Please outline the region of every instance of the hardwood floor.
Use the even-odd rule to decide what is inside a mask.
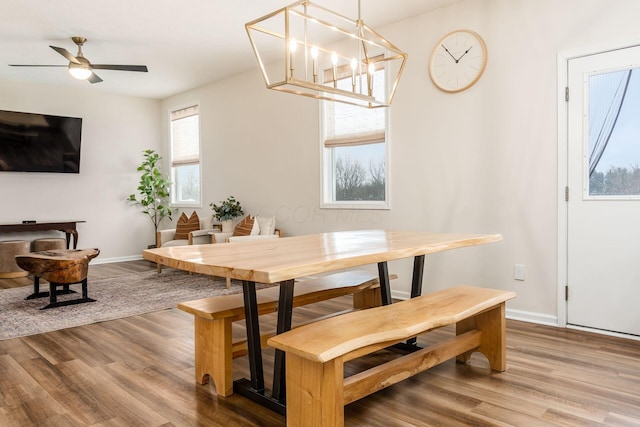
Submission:
[[[283,426],[284,418],[240,396],[217,398],[213,385],[198,386],[194,381],[193,358],[193,326],[191,316],[176,309],[164,311],[0,342],[0,426]],[[640,426],[640,342],[508,320],[507,349],[508,371],[492,374],[484,357],[476,354],[468,366],[450,361],[345,407],[346,426]],[[156,268],[145,261],[90,266],[90,277],[106,277]],[[295,310],[294,322],[346,308],[350,303],[348,297]],[[350,374],[382,359],[393,357],[392,353],[382,352],[364,360],[350,362],[347,367]],[[453,334],[452,328],[447,328],[419,338],[419,343],[428,343]],[[249,374],[246,357],[233,361],[238,378]],[[29,278],[22,280],[0,280],[0,288],[32,284]],[[271,315],[261,317],[261,326],[272,328],[275,317]],[[266,372],[270,372],[273,351],[267,350],[265,354]],[[242,336],[243,326],[238,322],[234,327],[234,334]]]

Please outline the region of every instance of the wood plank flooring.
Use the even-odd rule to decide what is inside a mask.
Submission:
[[[284,418],[240,396],[218,398],[212,385],[198,386],[194,380],[193,357],[193,325],[191,316],[176,309],[153,313],[22,338],[0,341],[0,426],[283,426]],[[345,407],[345,423],[351,426],[640,426],[640,342],[508,320],[507,347],[507,372],[491,373],[483,356],[475,355],[469,365],[448,362]],[[145,261],[90,266],[90,278],[109,277],[136,271],[153,270],[155,266]],[[295,322],[347,308],[350,303],[348,297],[295,310]],[[382,352],[366,359],[350,362],[346,368],[350,374],[394,355]],[[447,328],[419,338],[419,343],[427,344],[452,335],[454,330]],[[237,378],[248,375],[248,361],[242,357],[233,361]],[[0,288],[31,285],[31,279],[0,280]],[[265,350],[265,371],[270,372],[274,352]],[[261,327],[272,328],[275,316],[261,318]],[[233,333],[242,337],[244,327],[237,322]]]

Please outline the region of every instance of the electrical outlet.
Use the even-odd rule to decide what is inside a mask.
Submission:
[[[524,281],[525,279],[525,266],[522,264],[517,264],[515,265],[514,274],[514,278],[515,280]]]

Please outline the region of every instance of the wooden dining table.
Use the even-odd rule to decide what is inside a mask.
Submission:
[[[234,384],[234,391],[278,412],[285,413],[285,394],[284,353],[277,350],[275,356],[272,388],[270,397],[265,387],[257,304],[256,283],[280,285],[280,291],[276,334],[291,329],[294,282],[296,278],[377,263],[381,289],[382,304],[392,304],[387,262],[400,259],[414,257],[411,297],[420,296],[422,288],[425,255],[432,253],[501,241],[501,234],[466,234],[384,230],[340,231],[263,240],[256,240],[230,243],[171,247],[145,250],[142,255],[145,259],[167,266],[191,272],[242,280],[250,371],[250,379],[237,380]]]

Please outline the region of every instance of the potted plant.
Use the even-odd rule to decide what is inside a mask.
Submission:
[[[157,235],[158,227],[162,220],[167,217],[171,220],[172,211],[170,205],[170,180],[161,174],[158,164],[162,157],[153,150],[148,149],[144,151],[144,160],[136,170],[142,173],[138,187],[139,197],[132,193],[126,200],[141,207],[144,214],[148,215],[154,226],[154,231]]]
[[[240,204],[232,195],[225,200],[221,201],[219,205],[210,202],[210,206],[215,213],[214,214],[215,219],[221,222],[223,232],[231,232],[233,227],[233,219],[242,216],[244,213]]]

